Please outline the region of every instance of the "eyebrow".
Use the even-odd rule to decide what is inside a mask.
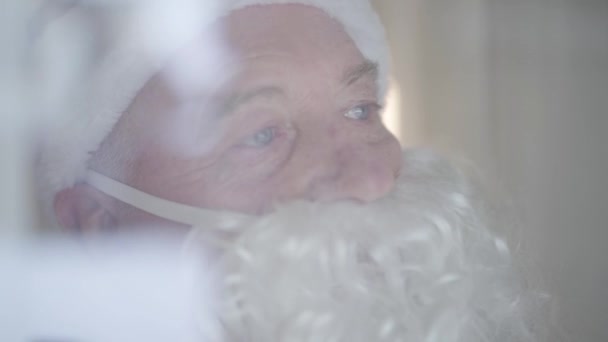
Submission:
[[[235,112],[238,108],[247,103],[255,99],[260,98],[268,98],[284,96],[284,92],[281,88],[274,86],[263,86],[241,93],[236,93],[231,95],[224,100],[220,108],[219,117],[223,117]]]
[[[378,75],[378,64],[371,61],[367,60],[362,63],[354,67],[347,70],[344,74],[342,78],[342,83],[348,87],[362,78],[369,76],[376,79]]]
[[[229,96],[223,101],[219,112],[218,117],[224,117],[233,113],[241,106],[255,99],[260,98],[280,97],[285,95],[285,92],[280,88],[276,86],[262,86],[264,87],[255,88],[246,92],[233,94]],[[341,82],[346,86],[350,86],[364,77],[371,77],[376,80],[378,73],[378,64],[369,60],[365,60],[364,62],[346,70],[343,74]]]

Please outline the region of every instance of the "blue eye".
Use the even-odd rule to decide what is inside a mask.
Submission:
[[[344,116],[350,119],[359,120],[366,120],[369,118],[371,110],[371,106],[369,105],[361,105],[363,106],[358,106],[351,109],[345,113],[344,112]]]
[[[267,127],[257,132],[252,136],[244,141],[243,144],[250,147],[264,147],[268,145],[273,141],[276,136],[275,128],[271,127]]]

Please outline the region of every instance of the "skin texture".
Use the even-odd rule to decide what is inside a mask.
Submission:
[[[400,145],[382,124],[377,96],[376,75],[372,64],[367,62],[340,24],[318,9],[300,5],[268,5],[250,7],[233,12],[219,23],[225,30],[225,39],[235,57],[217,68],[227,77],[216,90],[203,89],[183,97],[170,87],[162,72],[146,84],[93,159],[91,168],[150,194],[184,204],[213,209],[227,209],[256,214],[270,211],[274,203],[297,199],[316,201],[348,200],[366,202],[380,198],[392,189],[401,163]],[[84,183],[58,193],[55,203],[56,214],[64,227],[80,231],[99,231],[117,227],[168,224],[161,219],[113,200]],[[134,153],[124,160],[118,157],[126,143]],[[112,163],[121,163],[129,167],[117,168]]]

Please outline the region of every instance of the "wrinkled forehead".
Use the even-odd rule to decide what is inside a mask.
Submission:
[[[186,48],[180,51],[160,76],[160,81],[168,79],[175,80],[175,74],[182,76],[177,78],[178,83],[188,80],[187,84],[195,84],[190,89],[196,97],[204,97],[226,95],[239,86],[245,87],[254,83],[275,82],[280,78],[282,83],[295,85],[308,82],[317,82],[317,87],[326,87],[330,83],[337,83],[348,76],[351,69],[355,71],[372,68],[377,82],[377,64],[366,59],[342,24],[319,8],[307,5],[295,4],[274,4],[270,5],[252,5],[232,11],[215,22],[210,29],[218,34],[219,40],[199,39],[195,40]],[[199,87],[195,85],[201,81],[208,86]]]
[[[323,53],[328,57],[337,54],[351,54],[362,58],[361,54],[350,37],[345,31],[341,23],[332,18],[322,10],[311,6],[296,4],[276,4],[274,5],[250,6],[232,12],[222,20],[225,32],[226,41],[237,54],[262,54],[282,51],[304,56]]]

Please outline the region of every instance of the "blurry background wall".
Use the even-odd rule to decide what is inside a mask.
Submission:
[[[375,0],[386,26],[393,52],[394,88],[391,108],[400,114],[397,120],[390,119],[404,146],[428,145],[474,162],[488,178],[495,180],[519,209],[526,223],[520,238],[537,254],[538,265],[555,297],[559,322],[571,341],[608,341],[608,175],[608,0]]]

